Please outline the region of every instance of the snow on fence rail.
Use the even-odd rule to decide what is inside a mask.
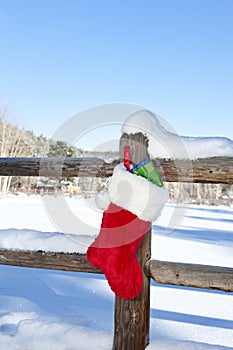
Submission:
[[[137,253],[139,263],[144,272],[143,290],[141,294],[131,301],[115,297],[115,322],[113,350],[143,350],[147,346],[149,337],[150,299],[150,278],[153,278],[156,282],[161,283],[195,287],[209,289],[217,289],[233,293],[233,268],[228,268],[151,260],[151,229],[143,239]],[[0,158],[0,176],[38,176],[71,177],[75,176],[84,177],[107,177],[111,175],[115,166],[120,162],[123,155],[124,145],[130,145],[132,152],[132,160],[136,165],[144,156],[149,156],[147,151],[148,141],[142,133],[131,135],[123,134],[120,143],[120,154],[121,158],[110,163],[98,158]],[[190,161],[184,160],[158,159],[156,163],[163,175],[165,182],[179,182],[218,183],[233,184],[233,157],[213,157],[215,158],[199,159],[191,161],[192,169],[190,174]],[[29,267],[96,273],[102,273],[91,265],[84,254],[47,252],[41,251],[17,251],[0,249],[0,264]]]

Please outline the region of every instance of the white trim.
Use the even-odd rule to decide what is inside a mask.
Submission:
[[[155,221],[160,215],[161,211],[165,204],[168,197],[168,192],[165,186],[159,187],[151,182],[140,176],[130,173],[132,172],[127,171],[123,164],[119,164],[119,165],[115,167],[113,175],[109,183],[109,195],[110,201],[119,206],[133,213],[138,216],[141,220],[150,221]]]
[[[101,190],[96,196],[95,199],[95,203],[97,207],[101,210],[106,210],[108,207],[110,203],[110,201],[109,194],[107,189],[105,189]]]

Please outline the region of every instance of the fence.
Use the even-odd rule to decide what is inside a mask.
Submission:
[[[151,259],[151,231],[149,231],[141,243],[137,253],[139,263],[144,273],[143,290],[139,296],[132,300],[122,299],[116,296],[115,301],[114,332],[113,350],[142,350],[146,348],[149,340],[150,296],[150,277],[158,283],[209,289],[216,289],[228,292],[233,292],[233,268],[220,267],[160,261]],[[130,145],[132,152],[132,162],[137,164],[144,156],[148,156],[148,141],[144,135],[139,133],[132,135],[122,134],[120,145],[120,159],[109,164],[98,158],[4,158],[0,159],[0,176],[16,176],[81,177],[107,177],[111,175],[116,164],[122,160],[124,145]],[[184,160],[158,159],[157,164],[166,182],[188,182],[233,184],[233,157],[215,157],[206,159],[199,159],[191,162],[191,172],[190,168],[190,161]],[[0,249],[0,264],[36,268],[95,273],[103,273],[91,265],[86,258],[85,254],[48,252],[40,251],[17,251]]]

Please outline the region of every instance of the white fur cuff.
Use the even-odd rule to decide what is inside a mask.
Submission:
[[[151,182],[140,176],[133,174],[126,170],[123,164],[119,164],[114,170],[113,176],[110,180],[109,185],[109,195],[110,201],[119,206],[123,208],[128,210],[138,216],[141,220],[150,221],[155,221],[160,215],[161,211],[165,204],[168,197],[168,192],[165,187],[159,187]]]
[[[105,189],[101,190],[96,196],[95,199],[95,203],[97,207],[98,208],[102,210],[106,210],[108,207],[110,203],[110,201],[109,194],[107,189]]]

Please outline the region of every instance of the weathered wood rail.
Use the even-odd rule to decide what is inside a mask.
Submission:
[[[180,286],[185,286],[199,288],[221,290],[227,292],[233,292],[233,268],[204,265],[172,262],[161,261],[152,259],[154,260],[147,260],[144,266],[145,275],[150,277],[160,284],[168,284]],[[17,266],[21,267],[38,268],[56,270],[79,272],[94,273],[102,274],[102,271],[92,266],[87,259],[85,254],[71,253],[62,253],[38,251],[8,250],[4,249],[0,249],[0,264]]]
[[[158,283],[209,289],[216,289],[228,292],[233,292],[233,268],[210,266],[151,260],[150,256],[151,240],[151,229],[142,241],[137,254],[139,263],[144,273],[143,292],[133,300],[126,300],[116,297],[115,302],[114,335],[113,350],[144,350],[148,343],[149,335],[150,303],[150,277]],[[147,150],[148,140],[141,134],[130,135],[124,134],[121,139],[120,148],[120,159],[109,163],[97,158],[0,158],[0,176],[37,176],[60,177],[107,177],[112,175],[114,168],[122,159],[124,145],[130,145],[132,152],[132,159],[134,164],[145,156],[148,156]],[[198,159],[193,161],[185,160],[157,159],[156,163],[166,182],[185,182],[233,184],[233,157],[215,157],[204,159]],[[103,273],[91,265],[87,259],[85,254],[14,250],[0,249],[0,264],[10,265],[34,268],[41,268],[70,271],[97,273]]]
[[[108,177],[112,175],[114,167],[121,161],[119,160],[115,160],[109,164],[102,159],[94,157],[89,158],[0,158],[0,176],[34,176],[57,177]],[[157,159],[156,164],[160,170],[165,181],[170,182],[182,182],[205,183],[216,183],[233,184],[233,157],[213,157],[211,158],[199,159],[191,161],[189,160]]]
[[[145,273],[154,279],[157,283],[198,288],[207,289],[212,289],[221,290],[227,292],[233,292],[233,268],[203,265],[161,261],[153,260],[148,261],[145,267]]]
[[[55,270],[70,271],[78,272],[97,273],[102,273],[102,271],[97,269],[91,265],[87,259],[85,254],[73,253],[46,252],[44,251],[36,251],[18,250],[0,249],[0,264],[17,266],[21,267],[38,268]]]

